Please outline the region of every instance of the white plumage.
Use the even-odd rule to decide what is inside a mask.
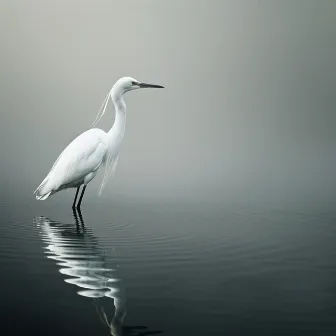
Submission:
[[[105,171],[99,194],[101,193],[109,177],[114,171],[116,167],[121,144],[125,133],[126,115],[126,106],[123,99],[123,95],[125,92],[140,88],[161,88],[163,86],[141,83],[130,77],[123,77],[117,81],[106,97],[94,123],[95,125],[104,114],[110,97],[114,104],[116,112],[115,122],[109,132],[96,128],[89,129],[81,134],[68,145],[59,156],[48,174],[34,192],[38,200],[44,200],[53,194],[61,190],[69,188],[77,188],[75,199],[73,205],[74,207],[78,195],[79,187],[84,185],[80,199],[77,207],[81,207],[80,206],[85,189],[88,184],[96,175],[99,169],[104,165]]]
[[[62,189],[74,187],[78,187],[83,184],[87,185],[93,178],[96,174],[98,170],[104,162],[104,160],[108,146],[107,138],[107,134],[103,131],[99,129],[90,129],[80,135],[69,144],[61,154],[55,163],[53,167],[47,176],[36,190],[36,198],[41,200],[45,199],[52,194]]]

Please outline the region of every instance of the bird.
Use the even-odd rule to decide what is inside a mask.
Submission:
[[[99,194],[100,195],[109,177],[115,170],[118,160],[119,151],[124,137],[126,121],[126,106],[123,97],[126,92],[144,88],[164,88],[163,86],[141,82],[131,77],[122,77],[116,81],[112,88],[108,93],[91,128],[85,131],[75,138],[61,153],[58,157],[47,175],[34,192],[35,196],[37,200],[45,200],[52,195],[62,190],[72,188],[76,188],[76,192],[72,207],[79,209],[86,189],[88,185],[94,178],[103,166],[105,170]],[[106,132],[98,128],[93,127],[100,119],[104,114],[110,97],[115,107],[115,120],[110,130]],[[83,186],[78,203],[76,204],[81,185]]]

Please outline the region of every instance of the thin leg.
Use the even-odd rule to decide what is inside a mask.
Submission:
[[[80,208],[76,209],[76,207],[73,207],[73,214],[75,221],[77,229],[77,232],[80,233],[80,224],[83,231],[84,233],[85,229],[84,221]],[[78,221],[78,217],[79,215],[79,219]]]
[[[86,186],[84,186],[82,190],[82,191],[79,201],[77,205],[77,209],[80,209],[81,204],[83,196],[84,196],[84,191],[85,193]]]
[[[81,210],[79,207],[77,210],[79,217],[80,221],[83,231],[85,231],[85,229],[84,220],[82,215]]]
[[[78,234],[80,232],[80,228],[77,214],[76,207],[74,206],[72,207],[73,213],[73,215],[75,220],[77,231]]]
[[[81,187],[78,187],[76,193],[72,207],[73,208],[75,208],[75,206],[78,195],[80,188]]]

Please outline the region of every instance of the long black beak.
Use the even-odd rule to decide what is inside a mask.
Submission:
[[[163,86],[159,85],[151,84],[143,83],[139,83],[139,87],[142,88],[164,88]]]

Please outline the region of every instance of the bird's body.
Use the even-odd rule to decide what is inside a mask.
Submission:
[[[87,131],[81,134],[70,143],[64,150],[54,164],[54,165],[47,176],[38,188],[36,195],[37,199],[43,200],[60,190],[70,188],[77,188],[83,184],[86,185],[95,177],[99,168],[105,163],[107,154],[108,144],[107,133],[99,129],[95,128]],[[116,148],[116,155],[118,149]]]
[[[61,190],[71,188],[77,188],[77,191],[74,203],[75,204],[80,186],[85,185],[79,202],[80,205],[85,189],[89,182],[94,178],[101,167],[105,165],[105,173],[101,190],[104,186],[110,173],[113,172],[116,166],[120,149],[125,132],[126,116],[126,106],[123,100],[123,94],[128,91],[143,87],[161,87],[161,86],[139,83],[134,79],[129,77],[125,77],[118,80],[107,96],[104,102],[96,123],[101,117],[105,111],[109,97],[111,97],[116,109],[116,114],[115,121],[109,133],[95,127],[84,132],[74,139],[63,151],[58,157],[50,171],[46,177],[34,192],[38,200],[44,200],[55,193]]]

